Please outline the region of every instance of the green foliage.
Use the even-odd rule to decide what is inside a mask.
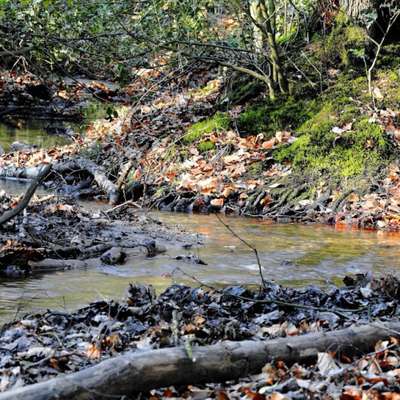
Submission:
[[[230,120],[228,116],[223,113],[217,112],[214,116],[210,118],[196,123],[191,126],[188,130],[186,134],[182,139],[184,143],[189,144],[194,142],[202,137],[207,134],[217,131],[228,129],[230,124]]]
[[[275,153],[276,160],[280,162],[291,161],[296,170],[312,174],[326,175],[333,179],[348,178],[373,173],[383,166],[387,165],[393,156],[393,150],[381,126],[364,119],[359,120],[354,126],[353,130],[338,135],[332,131],[330,122],[318,120],[320,113],[317,119],[311,124],[312,128],[301,136],[291,145],[278,149]]]
[[[290,97],[287,99],[282,99],[273,103],[269,103],[262,105],[250,106],[239,115],[237,122],[237,126],[239,131],[252,134],[264,133],[266,138],[274,136],[277,131],[297,127],[309,118],[315,113],[316,103],[313,101],[304,101]]]
[[[201,153],[211,151],[216,149],[216,147],[215,143],[209,140],[205,140],[200,142],[197,147],[198,149]]]
[[[121,29],[120,23],[126,24],[127,29],[131,29],[131,20],[128,15],[130,7],[129,2],[108,2],[104,0],[92,0],[88,2],[83,2],[79,0],[36,0],[34,1],[1,1],[0,8],[1,31],[0,42],[1,46],[10,51],[16,51],[16,57],[9,60],[11,64],[18,55],[18,50],[29,49],[29,53],[23,53],[32,69],[36,69],[42,75],[46,72],[96,74],[100,72],[111,78],[126,78],[120,66],[117,60],[130,60],[139,48],[133,44],[130,36]]]

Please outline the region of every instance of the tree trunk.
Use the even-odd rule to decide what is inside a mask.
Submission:
[[[52,399],[63,400],[71,399],[82,400],[120,398],[164,386],[193,384],[231,380],[254,373],[258,373],[266,363],[281,360],[290,365],[296,362],[315,362],[319,352],[334,351],[345,351],[346,355],[363,354],[372,351],[377,341],[399,336],[400,322],[376,323],[324,333],[316,333],[299,336],[262,341],[223,342],[215,345],[192,348],[191,356],[184,348],[170,348],[145,352],[131,352],[102,362],[94,366],[75,373],[13,390],[0,394],[0,400],[48,400]]]
[[[341,5],[341,6],[345,12],[348,16],[354,19],[359,19],[361,16],[363,12],[374,9],[374,5],[372,0],[342,0]]]
[[[367,27],[369,35],[378,42],[384,37],[386,42],[398,42],[400,35],[400,17],[393,23],[392,19],[397,12],[399,11],[400,5],[393,1],[391,5],[381,6],[387,3],[385,0],[340,0],[340,6],[349,17]],[[371,23],[365,14],[374,12],[376,16],[375,20]],[[390,30],[389,32],[388,26],[390,26]]]
[[[0,217],[0,226],[4,224],[12,219],[25,209],[29,204],[30,200],[34,194],[37,188],[50,172],[52,167],[51,163],[47,165],[38,167],[39,171],[38,175],[35,179],[31,184],[23,197],[16,207],[9,210],[3,213]]]
[[[120,191],[119,187],[108,179],[104,168],[87,159],[81,158],[77,158],[69,161],[61,161],[53,163],[53,169],[61,174],[63,174],[70,170],[77,169],[81,169],[85,170],[91,174],[101,190],[102,190],[108,195],[110,203],[114,205],[118,203],[120,195]],[[40,174],[42,170],[42,166],[26,167],[17,167],[13,165],[2,167],[0,167],[0,178],[32,179],[36,179]]]
[[[270,92],[270,98],[275,100],[275,89],[279,89],[279,93],[286,94],[288,90],[288,85],[286,76],[284,72],[279,51],[279,47],[276,41],[276,15],[275,0],[252,0],[250,4],[250,15],[253,22],[254,40],[256,49],[262,54],[267,47],[268,51],[268,59],[271,71],[269,76],[271,77]]]

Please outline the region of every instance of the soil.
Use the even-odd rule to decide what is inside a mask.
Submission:
[[[97,212],[86,210],[71,199],[62,199],[49,195],[33,200],[25,211],[3,226],[0,235],[0,274],[11,277],[18,277],[41,271],[97,266],[104,264],[124,264],[145,257],[153,257],[160,253],[166,252],[170,246],[195,244],[200,240],[198,236],[166,226],[149,216],[139,213],[130,203],[105,210],[99,207]],[[4,211],[16,204],[19,199],[12,198],[2,193],[0,199],[0,206]]]

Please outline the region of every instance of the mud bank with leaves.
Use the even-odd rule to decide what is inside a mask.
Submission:
[[[330,85],[317,98],[303,98],[301,91],[287,99],[271,102],[260,94],[249,103],[223,106],[232,96],[232,89],[224,78],[218,76],[218,70],[206,71],[199,69],[184,77],[143,70],[139,79],[124,89],[120,96],[142,99],[129,109],[113,105],[114,112],[107,111],[107,118],[91,122],[84,135],[76,134],[73,144],[59,148],[18,151],[1,156],[0,175],[7,177],[27,178],[36,176],[38,165],[51,162],[56,164],[55,173],[49,176],[45,185],[56,189],[59,193],[91,198],[103,195],[115,204],[131,200],[144,207],[183,212],[223,212],[236,215],[259,216],[277,221],[320,222],[370,228],[397,230],[399,206],[398,119],[397,97],[400,78],[393,69],[391,60],[387,67],[382,66],[375,81],[375,106],[371,105],[366,77],[331,69]],[[383,54],[390,60],[395,49],[387,49]],[[157,91],[149,92],[149,87],[158,87]],[[169,84],[164,85],[167,76]]]
[[[172,247],[195,244],[202,240],[199,236],[182,231],[177,228],[167,227],[157,220],[145,215],[138,214],[136,209],[129,204],[92,212],[80,206],[72,200],[59,199],[52,195],[35,198],[27,207],[12,219],[3,223],[0,236],[0,275],[4,277],[19,278],[33,274],[71,269],[100,268],[107,265],[122,265],[130,262],[137,263],[148,257],[153,257],[166,252]],[[12,198],[3,193],[0,199],[3,216],[22,201],[17,198]]]
[[[399,313],[398,307],[399,283],[395,277],[377,278],[361,275],[355,278],[346,278],[344,288],[332,287],[324,289],[309,287],[302,289],[287,288],[268,282],[264,287],[254,291],[237,286],[220,290],[208,287],[196,288],[174,285],[158,296],[151,287],[130,285],[125,302],[99,301],[72,313],[57,311],[28,315],[3,327],[0,334],[1,349],[0,354],[1,391],[7,392],[33,383],[45,381],[53,377],[64,377],[108,359],[131,352],[146,356],[146,351],[183,345],[188,359],[195,355],[199,345],[205,346],[228,340],[238,342],[251,339],[255,343],[281,337],[294,339],[298,335],[324,332],[371,323],[384,326],[385,321],[396,321]],[[240,381],[196,387],[192,386],[175,387],[141,394],[147,398],[162,397],[206,398],[211,395],[227,397],[246,396],[263,399],[273,395],[291,399],[314,395],[321,398],[329,393],[343,396],[358,393],[372,394],[385,399],[397,392],[399,375],[398,341],[394,337],[391,341],[379,342],[370,354],[350,350],[336,353],[320,352],[317,363],[313,357],[288,366],[277,358],[264,367],[261,375],[246,377]],[[388,331],[388,337],[398,335]],[[79,382],[84,387],[90,382]]]

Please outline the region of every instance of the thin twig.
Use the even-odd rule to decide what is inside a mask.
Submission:
[[[339,308],[332,308],[312,306],[288,302],[279,300],[267,299],[255,299],[226,292],[203,282],[196,277],[187,273],[179,267],[177,267],[172,271],[172,276],[176,270],[180,272],[187,277],[198,283],[202,287],[212,290],[218,293],[233,297],[241,300],[246,301],[262,304],[275,304],[282,307],[287,307],[294,308],[303,309],[322,312],[332,312],[345,319],[352,319],[343,313],[352,313],[361,311],[365,308],[353,309],[351,310]]]
[[[221,217],[217,214],[215,214],[220,223],[235,237],[254,252],[257,261],[259,272],[263,287],[266,288],[266,281],[263,274],[261,262],[258,251],[255,247],[248,242],[237,234],[227,223],[223,221]]]

